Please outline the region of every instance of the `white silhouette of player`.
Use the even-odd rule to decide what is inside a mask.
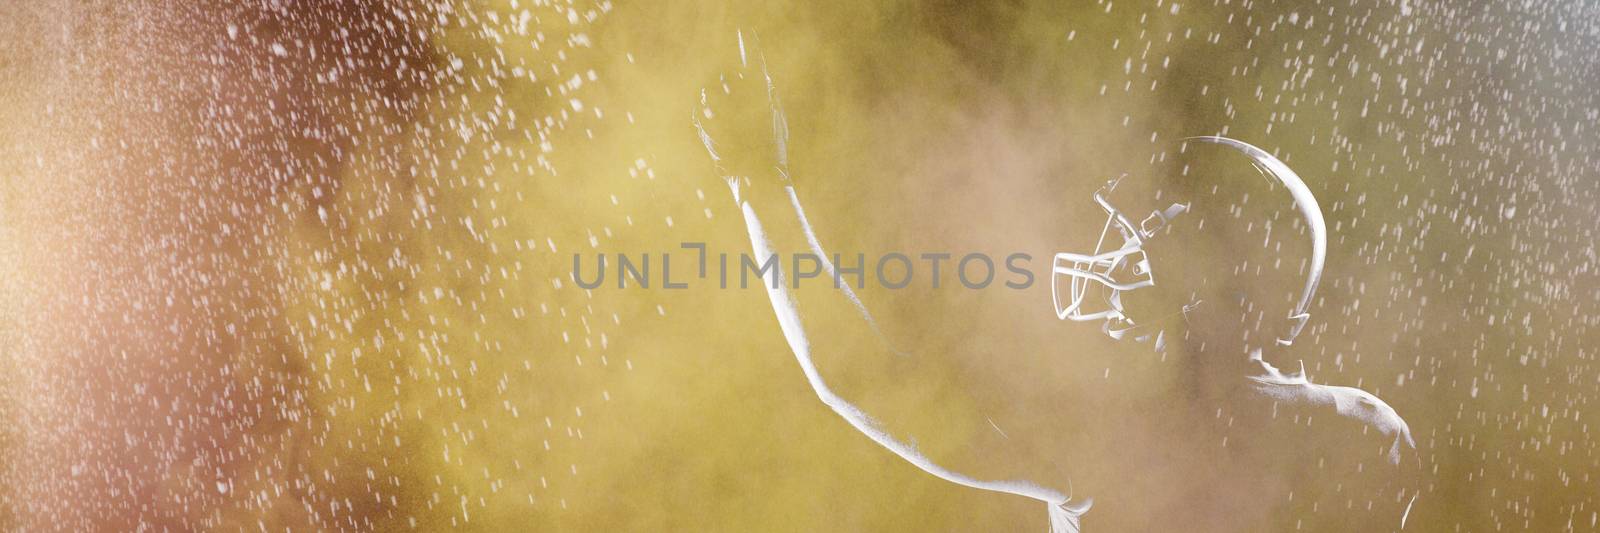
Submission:
[[[703,91],[693,121],[719,176],[725,180],[745,221],[755,260],[809,253],[818,259],[831,278],[835,268],[811,227],[790,179],[788,160],[788,127],[774,84],[757,44],[741,32],[738,36],[739,69]],[[807,288],[793,288],[779,267],[763,281],[781,330],[807,379],[821,401],[869,439],[927,473],[962,486],[1032,498],[1045,504],[1052,533],[1078,532],[1091,500],[1073,500],[1069,482],[1057,479],[986,479],[954,470],[919,452],[913,435],[896,434],[840,392],[819,360],[831,354],[841,364],[863,352],[898,353],[884,341],[870,312],[848,284],[816,283]],[[1052,262],[1052,285],[1056,316],[1062,320],[1102,322],[1102,331],[1118,339],[1153,340],[1158,349],[1193,315],[1231,316],[1225,302],[1192,301],[1169,312],[1140,314],[1126,304],[1158,283],[1147,249],[1184,217],[1190,205],[1176,202],[1136,219],[1118,210],[1107,196],[1117,185],[1113,181],[1094,198],[1109,216],[1094,253],[1059,253]],[[1289,190],[1313,240],[1306,282],[1282,327],[1277,328],[1276,342],[1265,346],[1235,343],[1228,348],[1240,357],[1219,367],[1236,377],[1234,392],[1279,406],[1332,410],[1339,417],[1359,423],[1387,438],[1387,462],[1399,464],[1403,450],[1415,447],[1408,427],[1389,405],[1363,390],[1310,383],[1303,371],[1282,372],[1267,361],[1266,352],[1291,345],[1306,324],[1326,252],[1326,233],[1320,209],[1306,184],[1287,165],[1252,145],[1222,137],[1195,137],[1186,141],[1222,145],[1245,155],[1261,173]],[[834,317],[853,313],[858,336],[836,332]],[[1402,525],[1415,494],[1400,492],[1406,508],[1399,520]],[[1187,341],[1204,334],[1198,327],[1183,328]],[[878,340],[879,346],[862,346],[841,339]],[[816,327],[827,319],[830,328]]]

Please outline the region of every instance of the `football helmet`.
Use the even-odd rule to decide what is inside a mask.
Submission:
[[[1124,313],[1122,293],[1156,285],[1156,279],[1149,259],[1143,249],[1144,244],[1175,218],[1188,210],[1188,204],[1174,203],[1165,209],[1156,210],[1136,224],[1110,202],[1108,195],[1122,178],[1117,178],[1096,192],[1093,199],[1108,215],[1092,255],[1064,252],[1054,255],[1051,278],[1052,298],[1058,319],[1081,321],[1104,320],[1103,331],[1114,338],[1120,339],[1142,325]],[[1312,236],[1312,256],[1309,262],[1307,280],[1292,311],[1287,318],[1288,326],[1277,339],[1278,344],[1286,346],[1302,331],[1309,318],[1308,310],[1321,276],[1326,254],[1326,226],[1316,199],[1302,179],[1284,163],[1260,148],[1234,139],[1217,136],[1190,137],[1183,141],[1220,144],[1234,149],[1249,157],[1257,170],[1288,189]],[[1114,228],[1122,244],[1114,249],[1106,249]],[[1068,300],[1063,306],[1061,285],[1068,287]],[[1191,302],[1182,312],[1190,311],[1199,302]],[[1136,317],[1145,321],[1151,317]]]

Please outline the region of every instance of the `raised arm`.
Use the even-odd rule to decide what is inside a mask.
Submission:
[[[904,365],[913,356],[895,351],[885,340],[865,305],[846,283],[835,287],[833,260],[816,237],[790,179],[787,157],[787,124],[771,78],[753,40],[739,34],[740,70],[701,92],[701,106],[695,117],[696,129],[720,176],[724,179],[745,222],[755,262],[777,255],[779,268],[768,272],[762,281],[782,332],[808,381],[819,398],[850,425],[881,446],[928,473],[945,480],[972,488],[1021,495],[1049,503],[1053,531],[1077,531],[1077,516],[1084,508],[1067,508],[1069,496],[1061,490],[1030,481],[978,479],[935,462],[914,446],[918,436],[894,433],[841,392],[833,376],[848,375],[850,370],[884,370]],[[810,279],[798,289],[785,269],[794,263],[792,257],[809,254],[820,266],[827,279]]]

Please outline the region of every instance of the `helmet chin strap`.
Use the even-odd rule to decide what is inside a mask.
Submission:
[[[1153,334],[1155,338],[1155,350],[1160,351],[1164,349],[1165,333],[1169,327],[1177,322],[1180,318],[1187,323],[1189,313],[1200,306],[1203,301],[1198,300],[1183,306],[1180,311],[1138,325],[1132,320],[1119,314],[1118,318],[1108,318],[1102,326],[1102,332],[1115,340],[1122,340],[1126,338],[1139,342],[1147,341]],[[1114,327],[1113,322],[1117,323],[1121,327]]]

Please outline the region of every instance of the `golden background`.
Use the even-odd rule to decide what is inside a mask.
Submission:
[[[1108,177],[1152,171],[1182,136],[1223,133],[1272,150],[1312,182],[1332,231],[1328,269],[1302,353],[1313,380],[1367,388],[1399,409],[1415,433],[1428,478],[1408,531],[1594,530],[1597,451],[1589,427],[1596,386],[1595,145],[1597,14],[1584,2],[1510,5],[1443,2],[537,2],[250,2],[239,4],[8,2],[0,5],[0,260],[3,275],[0,523],[9,529],[630,530],[1043,530],[1038,503],[946,485],[864,440],[814,398],[758,290],[577,289],[570,280],[572,254],[681,252],[679,242],[706,242],[714,254],[748,249],[742,222],[690,126],[699,91],[736,64],[736,29],[758,36],[789,116],[795,182],[823,241],[838,251],[1028,251],[1039,274],[1054,251],[1088,249],[1103,218],[1087,198]],[[1164,400],[1172,371],[1147,350],[1131,349],[1050,316],[1045,276],[1029,290],[863,290],[888,335],[926,358],[914,372],[854,386],[895,389],[894,410],[949,437],[925,446],[940,454],[1005,463],[1011,456],[971,444],[1002,418],[1022,457],[1046,456],[1087,484],[1122,478],[1155,492],[1199,467],[1095,433]],[[1184,529],[1133,502],[1104,501],[1089,516],[1089,530]],[[1263,505],[1233,512],[1263,530],[1342,530],[1337,512],[1296,522]]]

